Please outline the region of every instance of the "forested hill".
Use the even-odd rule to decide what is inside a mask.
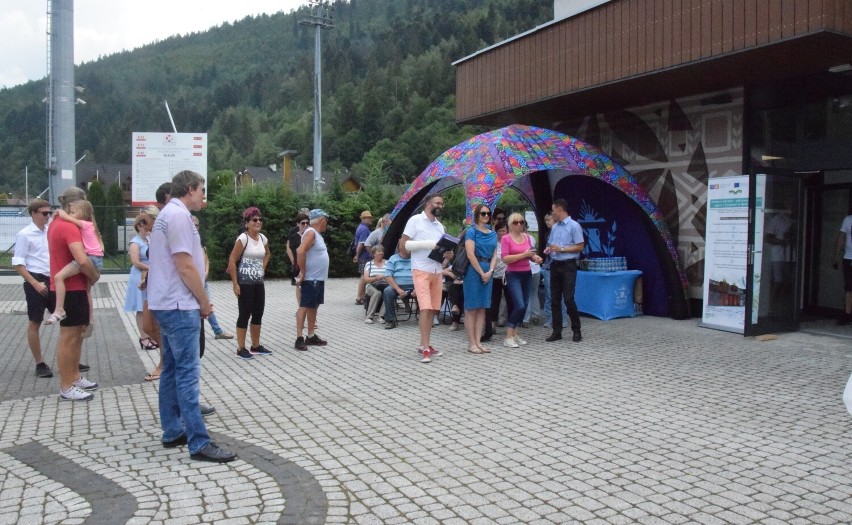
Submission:
[[[76,84],[85,88],[86,106],[77,106],[77,152],[89,162],[129,163],[131,131],[171,131],[162,100],[168,100],[178,131],[209,132],[209,170],[214,171],[280,162],[276,155],[284,149],[297,149],[296,163],[303,166],[312,164],[314,29],[298,23],[309,12],[304,8],[294,12],[252,17],[186,36],[170,38],[132,51],[115,54],[77,67]],[[323,32],[323,169],[384,170],[395,183],[412,179],[439,153],[478,130],[458,128],[454,123],[454,69],[450,62],[552,19],[553,0],[339,0],[335,2],[334,29]],[[25,166],[29,166],[31,185],[44,183],[44,80],[0,90],[0,191],[22,191]]]

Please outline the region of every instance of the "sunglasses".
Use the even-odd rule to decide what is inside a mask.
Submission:
[[[479,215],[484,217],[487,216],[491,216],[491,212],[486,211],[483,211],[479,212]]]
[[[45,217],[51,217],[49,216],[53,213],[51,211],[47,211],[45,212],[38,212],[36,213],[40,213]]]
[[[308,225],[309,223],[309,221],[302,221],[298,224],[303,225]]]
[[[261,223],[263,222],[263,218],[257,217],[255,217],[251,219],[252,222]]]
[[[526,223],[525,219],[520,221],[513,221],[512,224],[515,225],[525,225]]]

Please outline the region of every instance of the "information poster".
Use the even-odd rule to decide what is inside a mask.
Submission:
[[[703,294],[703,313],[701,326],[740,333],[744,332],[748,238],[748,208],[749,192],[747,175],[712,179],[708,185],[707,204],[705,263]]]
[[[175,174],[183,170],[192,170],[207,179],[207,133],[161,133],[133,132],[132,137],[132,201],[134,206],[156,203],[155,191],[163,183],[171,180]]]

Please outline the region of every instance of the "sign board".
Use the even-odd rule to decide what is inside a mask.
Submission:
[[[748,175],[710,179],[708,186],[707,203],[705,264],[703,290],[703,312],[701,326],[739,333],[744,331],[747,268],[749,200]]]
[[[532,211],[525,211],[525,220],[527,224],[528,231],[533,232],[537,232],[539,231],[537,219],[536,214]]]
[[[183,170],[192,170],[207,179],[207,133],[163,133],[133,132],[132,137],[132,205],[156,204],[155,191],[162,183],[170,181],[174,175]]]

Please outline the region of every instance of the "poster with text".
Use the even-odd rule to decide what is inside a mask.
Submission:
[[[155,191],[163,183],[171,180],[176,173],[185,170],[191,170],[201,175],[207,181],[207,133],[163,133],[133,132],[132,137],[132,205],[156,204]]]
[[[740,333],[744,331],[748,236],[748,208],[749,192],[747,175],[711,179],[708,185],[707,202],[705,264],[703,294],[703,312],[701,326]]]

